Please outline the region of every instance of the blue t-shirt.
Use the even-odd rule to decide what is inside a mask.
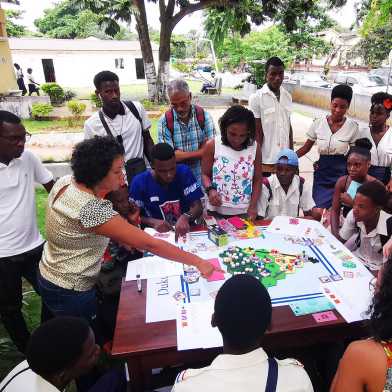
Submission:
[[[190,206],[194,201],[199,200],[203,197],[203,193],[190,168],[184,164],[177,164],[175,179],[165,188],[154,179],[151,171],[146,171],[134,177],[130,186],[130,196],[141,209],[141,215],[152,218],[165,220],[174,225],[182,213],[189,211]]]

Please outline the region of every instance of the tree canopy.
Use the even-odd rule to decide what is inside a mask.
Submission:
[[[6,20],[6,30],[8,37],[20,37],[25,35],[27,31],[25,26],[19,24],[17,20],[21,19],[22,11],[14,10],[5,10]]]

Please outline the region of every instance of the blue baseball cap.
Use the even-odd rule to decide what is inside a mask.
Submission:
[[[299,166],[299,162],[297,154],[292,150],[287,148],[282,150],[278,153],[278,155],[276,160],[276,164],[286,164],[292,166],[298,167]]]

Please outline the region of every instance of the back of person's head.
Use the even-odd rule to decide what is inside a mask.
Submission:
[[[165,143],[157,143],[159,144],[155,144],[151,151],[152,160],[167,161],[175,157],[175,153],[174,150],[169,144]]]
[[[32,68],[27,68],[27,72],[30,73],[32,73]]]
[[[373,106],[378,105],[382,105],[388,113],[390,113],[392,109],[392,95],[385,92],[379,92],[374,94],[371,98],[371,105]]]
[[[215,301],[213,321],[222,335],[225,344],[236,350],[246,350],[251,348],[258,344],[270,324],[271,320],[272,309],[271,300],[267,290],[255,277],[246,274],[233,276],[224,283],[218,292]]]
[[[243,142],[243,149],[253,144],[255,140],[255,134],[256,130],[255,125],[255,118],[253,112],[241,105],[234,105],[229,107],[223,115],[219,120],[219,124],[221,132],[221,136],[222,144],[230,146],[227,135],[227,130],[230,125],[237,123],[246,124],[248,131],[248,135],[247,139]]]
[[[369,198],[373,203],[376,207],[384,208],[388,201],[388,194],[384,185],[380,181],[376,180],[374,181],[370,181],[363,184],[357,189],[357,193]]]
[[[96,89],[99,90],[103,82],[112,82],[114,81],[119,82],[119,77],[114,73],[110,71],[102,71],[95,75],[93,82]]]
[[[21,119],[17,116],[11,112],[4,110],[0,110],[0,130],[2,127],[3,123],[18,124],[22,123],[21,122]]]
[[[370,325],[371,336],[377,341],[389,341],[392,337],[392,263],[392,257],[390,257],[388,261],[383,264],[383,268],[380,285],[375,293],[369,310],[370,316],[369,327]]]
[[[331,101],[335,99],[335,98],[339,98],[347,101],[348,104],[350,104],[352,99],[353,93],[353,92],[352,88],[348,85],[342,84],[340,84],[335,86],[332,90],[331,95]]]
[[[365,159],[370,161],[371,157],[371,153],[370,152],[372,148],[372,144],[368,138],[360,138],[355,141],[355,145],[351,147],[347,155],[348,156],[354,153],[360,155],[365,158]]]
[[[269,58],[265,64],[265,72],[268,72],[270,66],[280,67],[284,67],[284,63],[283,62],[279,57],[275,56]]]
[[[84,319],[73,317],[56,317],[38,327],[32,334],[27,347],[26,356],[28,364],[33,371],[44,378],[52,377],[61,373],[73,367],[82,356],[84,345],[88,338],[91,330],[88,324]]]
[[[71,159],[71,166],[75,180],[78,182],[83,184],[90,188],[100,183],[100,181],[104,179],[109,172],[115,159],[120,156],[124,155],[124,149],[122,145],[117,142],[114,138],[107,136],[103,137],[95,136],[96,137],[79,142],[74,148]]]
[[[20,68],[19,64],[15,63],[14,62],[14,66],[17,70],[18,69]]]

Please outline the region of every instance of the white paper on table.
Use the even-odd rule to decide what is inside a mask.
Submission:
[[[177,329],[177,347],[179,351],[200,348],[222,347],[223,343],[222,337],[218,329],[211,326],[211,321],[214,305],[214,301],[210,300],[210,301],[179,304],[177,308],[177,317],[176,321]]]
[[[183,274],[183,264],[165,259],[157,256],[149,256],[128,262],[127,271],[125,281],[137,280],[136,275],[140,275],[141,279],[157,278],[170,276],[179,275]]]
[[[157,322],[176,319],[177,303],[188,303],[209,301],[214,299],[216,293],[224,282],[222,281],[212,282],[208,282],[201,277],[197,282],[191,283],[187,283],[185,279],[181,276],[173,276],[169,277],[157,278],[147,280],[146,311],[146,323]]]
[[[170,276],[172,277],[152,278],[147,280],[146,310],[146,323],[157,322],[161,321],[172,320],[176,318],[176,306],[178,301],[174,298],[174,294],[178,292],[182,292],[181,281],[181,276]]]
[[[175,232],[173,231],[166,232],[164,233],[160,233],[154,229],[148,227],[144,229],[145,232],[155,238],[160,239],[167,242],[171,243],[171,244],[176,246],[177,245],[175,241]]]
[[[372,277],[360,277],[362,278],[348,279],[320,284],[325,295],[334,305],[337,310],[345,320],[349,323],[362,320],[369,318],[367,311],[372,300],[373,294],[370,290],[369,283]]]

